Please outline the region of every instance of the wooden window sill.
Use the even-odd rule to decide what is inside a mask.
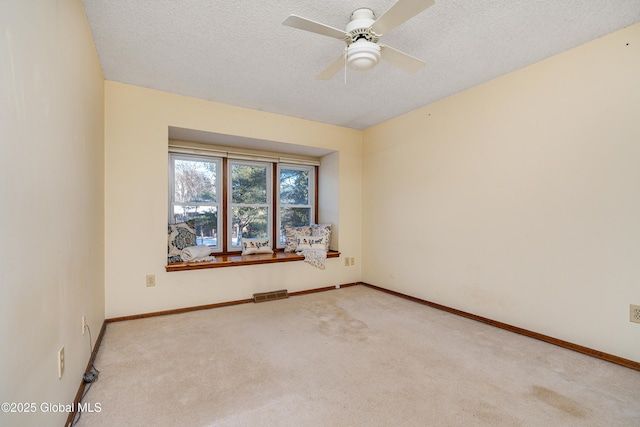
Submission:
[[[285,252],[277,251],[272,254],[236,255],[217,255],[214,261],[199,262],[189,263],[185,262],[168,264],[165,268],[167,272],[181,271],[203,269],[229,267],[262,264],[284,262],[301,261],[305,260],[303,255],[298,255],[294,252]],[[327,251],[327,258],[337,258],[341,255],[339,251]]]

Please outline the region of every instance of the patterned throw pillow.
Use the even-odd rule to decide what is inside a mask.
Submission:
[[[247,255],[265,253],[273,253],[271,245],[271,238],[241,238],[242,250],[242,255]]]
[[[286,239],[286,243],[285,247],[284,252],[296,252],[297,244],[296,235],[300,235],[311,236],[311,226],[305,226],[295,227],[285,226]]]
[[[190,221],[174,224],[168,224],[168,263],[182,262],[180,256],[183,249],[190,246],[196,246],[195,220],[188,220]]]
[[[297,247],[296,251],[311,250],[326,250],[326,242],[327,236],[316,237],[310,236],[301,235],[297,235],[296,238],[297,243]]]
[[[317,237],[324,236],[326,237],[325,242],[325,247],[324,249],[328,251],[330,246],[331,240],[331,232],[332,224],[317,224],[310,226],[312,227],[311,236]]]

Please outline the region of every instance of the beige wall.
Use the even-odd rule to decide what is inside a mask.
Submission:
[[[635,25],[365,131],[363,150],[363,281],[640,362],[640,325],[629,322],[629,303],[640,304],[640,37],[640,25]]]
[[[81,0],[51,1],[14,0],[0,2],[1,43],[0,47],[0,263],[0,402],[32,402],[37,404],[37,413],[21,415],[0,413],[0,424],[13,426],[64,425],[67,413],[42,413],[41,403],[72,404],[90,356],[89,334],[82,335],[82,315],[86,315],[95,341],[104,319],[103,208],[103,151],[104,89],[102,73]],[[57,353],[61,346],[65,347],[66,367],[64,377],[58,380]]]
[[[322,159],[320,185],[321,195],[320,220],[335,222],[338,228],[337,248],[346,256],[360,257],[360,206],[362,133],[359,131],[224,105],[113,82],[106,82],[105,144],[106,148],[105,178],[106,186],[105,209],[106,314],[108,318],[250,298],[253,293],[284,288],[291,292],[358,281],[360,277],[359,263],[352,267],[345,267],[342,259],[329,259],[326,270],[322,271],[302,262],[166,273],[166,239],[168,195],[168,126],[323,148],[337,152]],[[156,275],[156,287],[146,287],[145,277],[148,273]]]

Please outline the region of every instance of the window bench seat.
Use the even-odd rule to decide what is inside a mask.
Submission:
[[[285,252],[277,251],[272,254],[256,254],[243,256],[239,254],[223,255],[216,255],[214,261],[198,262],[189,263],[185,262],[168,264],[165,268],[167,272],[227,267],[229,267],[284,262],[303,261],[304,255],[298,255],[294,252]],[[339,251],[327,251],[327,258],[337,258],[341,255]]]

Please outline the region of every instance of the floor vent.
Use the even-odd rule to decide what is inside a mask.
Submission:
[[[282,299],[288,298],[288,290],[279,290],[277,291],[273,291],[261,293],[257,293],[253,294],[254,303],[264,302],[273,300]]]

